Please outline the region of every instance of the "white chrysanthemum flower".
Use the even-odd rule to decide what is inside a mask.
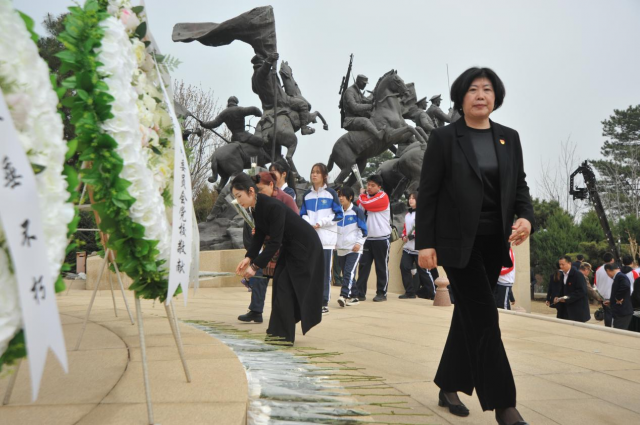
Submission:
[[[144,124],[141,119],[146,118],[139,104],[137,91],[132,84],[138,68],[134,47],[126,33],[123,23],[115,17],[110,17],[100,23],[105,32],[97,60],[103,64],[98,71],[108,86],[110,93],[115,99],[111,105],[113,117],[102,124],[102,128],[116,140],[118,144],[116,151],[123,160],[123,168],[120,177],[131,182],[128,192],[137,200],[130,209],[129,215],[132,220],[145,228],[145,240],[159,240],[157,248],[160,252],[159,259],[166,260],[165,267],[169,264],[171,231],[165,212],[165,208],[159,184],[154,177],[153,171],[148,167],[149,159],[148,149],[142,147],[142,142],[145,136],[139,126]]]
[[[0,28],[12,37],[0,37],[0,77],[11,87],[12,93],[2,93],[10,106],[11,115],[18,133],[18,138],[31,163],[41,165],[45,169],[36,176],[37,190],[40,210],[47,213],[42,215],[43,232],[45,237],[51,277],[56,280],[63,262],[67,245],[67,226],[74,216],[74,206],[68,202],[67,183],[62,173],[68,145],[63,138],[63,124],[57,112],[58,99],[50,83],[48,66],[40,57],[36,46],[22,19],[12,7],[10,1],[2,0],[0,4]],[[15,276],[9,273],[9,260],[4,249],[0,249],[0,355],[4,352],[9,341],[22,327]],[[2,233],[0,225],[0,240],[4,239]]]

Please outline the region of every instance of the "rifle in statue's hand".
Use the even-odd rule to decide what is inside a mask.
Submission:
[[[339,91],[340,99],[339,103],[339,107],[341,114],[341,127],[343,127],[343,123],[345,118],[345,115],[343,101],[343,97],[344,93],[348,87],[351,74],[353,59],[353,54],[350,55],[350,60],[347,71],[346,76],[343,77],[342,80]]]

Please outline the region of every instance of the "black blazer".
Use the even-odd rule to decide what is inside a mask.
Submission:
[[[613,317],[624,317],[633,314],[633,308],[631,300],[630,283],[626,275],[619,271],[614,278],[611,290],[610,301],[610,306]]]
[[[417,205],[416,236],[416,249],[435,248],[439,265],[463,268],[468,263],[478,227],[484,194],[481,173],[464,118],[452,124],[435,129],[431,133],[423,161]],[[514,130],[491,121],[499,168],[500,182],[500,197],[503,227],[503,266],[511,266],[508,241],[515,216],[527,219],[534,226],[534,214],[523,165],[522,150],[518,133]]]
[[[566,319],[574,321],[583,322],[590,320],[591,316],[588,302],[586,281],[584,275],[574,267],[572,267],[567,277],[566,284],[563,285],[563,295],[568,297],[565,302]],[[565,279],[563,275],[561,279]]]

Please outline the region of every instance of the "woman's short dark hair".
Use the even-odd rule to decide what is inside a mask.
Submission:
[[[317,163],[312,166],[311,171],[312,173],[315,167],[317,167],[323,177],[323,183],[326,184],[328,183],[328,176],[329,172],[327,166],[323,163]]]
[[[454,103],[454,109],[458,111],[461,115],[464,115],[462,108],[464,98],[474,80],[481,78],[487,78],[492,84],[495,95],[494,112],[502,105],[506,92],[503,82],[493,70],[489,68],[472,67],[463,72],[454,82],[451,87],[450,96],[451,99]]]
[[[355,194],[352,188],[347,186],[344,186],[339,189],[338,194],[339,192],[339,196],[343,196],[348,200],[351,202],[353,201]]]
[[[233,179],[231,183],[232,189],[249,192],[250,187],[254,189],[255,193],[258,193],[257,186],[256,188],[255,182],[250,176],[244,173],[240,173]]]
[[[382,187],[383,183],[383,180],[381,176],[377,174],[374,174],[367,177],[367,182],[371,182],[370,181]]]
[[[410,207],[409,201],[412,196],[413,196],[417,203],[418,196],[418,192],[412,192],[408,195],[407,200],[407,207],[411,208]]]

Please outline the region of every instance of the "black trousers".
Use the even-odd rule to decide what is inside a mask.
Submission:
[[[604,318],[605,326],[608,327],[612,327],[613,318],[610,306],[602,305],[603,310],[604,314]]]
[[[628,330],[632,319],[633,315],[626,315],[628,316],[623,316],[613,317],[613,320],[612,327],[617,329]]]
[[[389,275],[388,268],[390,242],[388,238],[381,240],[366,240],[364,246],[364,251],[359,263],[357,285],[359,296],[366,296],[367,288],[367,283],[370,273],[372,265],[375,261],[375,266],[377,281],[376,295],[387,295]]]
[[[494,296],[497,308],[511,310],[511,301],[513,301],[512,288],[513,287],[496,284],[494,291]]]
[[[300,308],[291,279],[286,269],[278,274],[278,280],[274,279],[272,287],[272,309],[267,334],[271,336],[281,337],[288,342],[294,343],[295,339],[295,330],[296,324],[300,319]]]
[[[437,373],[434,381],[444,392],[462,392],[471,395],[475,387],[483,411],[500,408],[516,407],[516,392],[514,380],[502,341],[499,325],[499,315],[492,290],[497,282],[502,265],[501,256],[502,241],[501,236],[476,236],[469,262],[465,268],[444,267],[456,300],[450,330]]]
[[[418,263],[418,255],[409,253],[403,250],[400,265],[400,269],[404,288],[407,295],[415,295],[420,288],[424,288],[427,294],[427,298],[432,299],[435,297],[435,289],[434,284],[430,277],[427,273],[425,269],[421,268]],[[416,283],[411,272],[413,268],[417,268],[417,273],[419,277],[419,282]]]

